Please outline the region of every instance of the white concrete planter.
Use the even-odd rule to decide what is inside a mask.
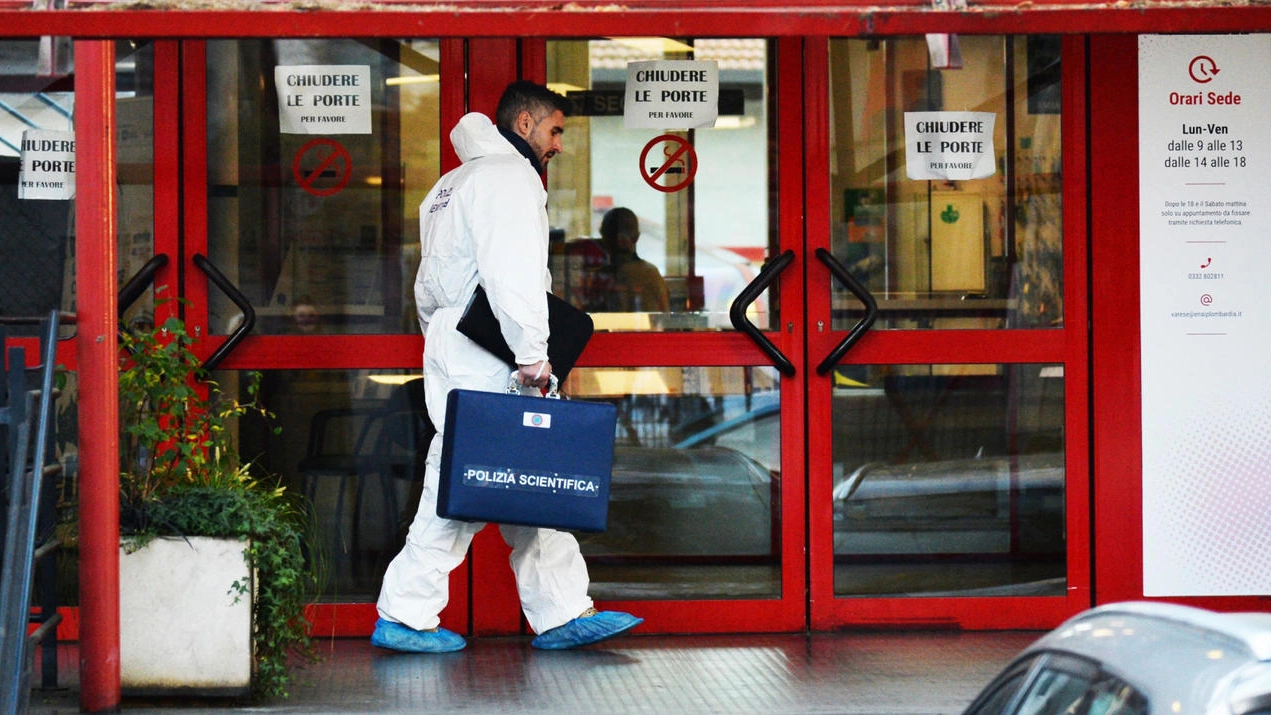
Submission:
[[[121,688],[131,694],[243,695],[250,692],[252,671],[252,603],[249,597],[237,598],[233,583],[251,578],[244,555],[246,544],[235,539],[202,537],[156,539],[131,555],[120,549],[120,631]],[[249,593],[254,593],[254,584],[248,581]]]

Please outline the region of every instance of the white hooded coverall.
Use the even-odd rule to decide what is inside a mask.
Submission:
[[[454,521],[436,515],[437,490],[447,394],[457,388],[498,392],[506,391],[510,370],[506,364],[459,333],[455,327],[478,284],[483,286],[518,364],[526,365],[547,359],[548,318],[545,294],[552,287],[547,265],[549,229],[544,186],[537,171],[483,114],[467,113],[449,135],[462,164],[442,177],[420,206],[421,261],[414,289],[424,341],[425,407],[439,430],[428,448],[422,497],[403,549],[388,566],[377,605],[379,616],[421,631],[439,626],[439,612],[447,605],[449,572],[461,564],[473,538],[486,524]],[[564,624],[592,607],[587,570],[575,537],[564,531],[500,524],[501,535],[512,548],[510,559],[523,612],[536,634]]]

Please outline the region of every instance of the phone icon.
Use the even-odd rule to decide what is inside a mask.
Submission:
[[[1207,258],[1205,262],[1199,267],[1203,269],[1208,267],[1212,262],[1212,258]]]

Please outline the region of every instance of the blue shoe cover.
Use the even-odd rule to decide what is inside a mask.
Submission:
[[[590,616],[578,617],[561,626],[549,630],[537,636],[531,643],[534,648],[548,650],[564,650],[589,645],[623,634],[642,623],[643,619],[626,613],[614,611],[602,611]]]
[[[466,640],[461,636],[444,628],[426,631],[412,629],[405,625],[383,619],[378,619],[371,640],[372,645],[396,651],[414,653],[440,653],[457,651],[466,647]]]

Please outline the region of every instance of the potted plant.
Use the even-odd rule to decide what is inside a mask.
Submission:
[[[237,451],[236,429],[242,417],[273,418],[258,402],[260,373],[245,375],[245,402],[227,395],[203,373],[182,320],[171,317],[151,331],[125,332],[121,337],[120,401],[121,620],[121,660],[124,689],[135,692],[283,695],[288,679],[288,655],[294,651],[311,654],[304,611],[317,585],[306,565],[303,547],[309,526],[305,510],[272,475],[259,474]],[[187,559],[210,554],[232,569],[227,576],[212,576],[212,565],[181,566]],[[185,604],[194,611],[163,623],[158,609]],[[229,665],[219,665],[217,647],[241,650],[245,641],[246,650],[231,657]],[[141,575],[146,562],[160,570],[155,577]],[[208,582],[201,595],[191,584],[198,580]],[[127,606],[138,607],[140,613],[128,615]]]

